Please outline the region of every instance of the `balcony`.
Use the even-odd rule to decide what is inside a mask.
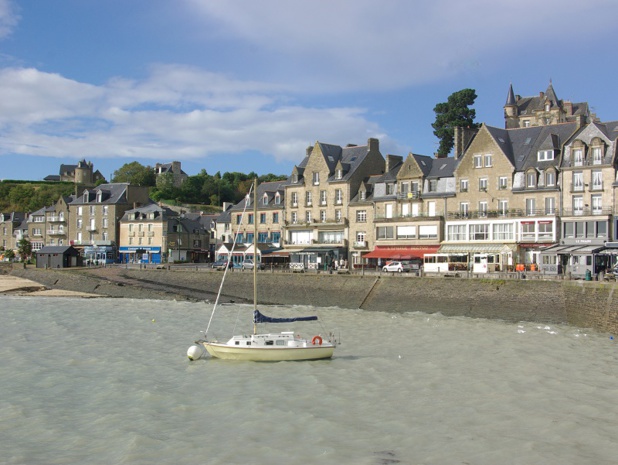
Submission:
[[[65,230],[48,230],[47,233],[48,236],[64,236],[66,235],[64,231]]]
[[[410,192],[406,192],[398,193],[397,195],[397,199],[400,200],[407,200],[420,199],[421,197],[421,192],[419,191],[412,191]]]
[[[98,227],[94,225],[91,225],[86,228],[86,230],[89,232],[96,232],[98,229]]]
[[[527,210],[521,209],[497,210],[477,211],[469,211],[465,213],[461,212],[448,212],[447,217],[448,220],[467,219],[492,218],[510,218],[533,217],[539,217],[556,216],[558,213],[557,209],[531,209]]]
[[[134,237],[136,236],[136,232],[135,231],[131,231],[129,232],[128,233],[128,237]]]
[[[598,208],[586,206],[582,208],[568,209],[562,209],[562,217],[575,216],[606,216],[612,214],[612,207],[602,207]]]
[[[355,249],[366,249],[368,246],[367,241],[355,241],[353,245]]]
[[[401,215],[394,215],[388,218],[385,214],[381,214],[376,215],[374,221],[377,222],[388,222],[411,221],[420,221],[430,219],[439,219],[442,217],[442,213],[436,212],[433,216],[426,213],[422,213]]]
[[[49,217],[48,217],[47,221],[51,223],[66,223],[66,219],[65,221],[64,217],[56,216],[51,216]]]

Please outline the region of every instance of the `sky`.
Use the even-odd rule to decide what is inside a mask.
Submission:
[[[365,146],[368,138],[379,138],[382,155],[434,154],[439,144],[431,126],[435,119],[434,106],[461,88],[476,89],[476,121],[504,128],[503,109],[510,84],[518,95],[533,96],[547,89],[550,79],[559,99],[588,103],[602,121],[618,120],[615,80],[618,52],[616,45],[618,2],[614,0],[385,0],[53,0],[0,0],[0,179],[42,180],[46,175],[59,173],[60,165],[87,160],[109,180],[117,169],[133,161],[152,166],[177,160],[188,175],[231,171],[288,174],[303,159],[307,147],[319,142],[344,146],[351,143]]]

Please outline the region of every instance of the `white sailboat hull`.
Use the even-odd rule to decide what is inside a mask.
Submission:
[[[208,342],[202,342],[207,352],[213,357],[229,360],[258,361],[291,361],[312,360],[327,359],[332,357],[335,349],[335,345],[328,343],[320,345],[314,345],[310,343],[303,347],[298,346],[294,347],[264,346],[242,346],[232,345],[228,343]]]

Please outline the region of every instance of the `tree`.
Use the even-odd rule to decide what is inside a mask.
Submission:
[[[24,238],[23,238],[19,241],[18,246],[18,253],[21,258],[22,261],[26,261],[30,256],[32,253],[32,247],[31,242]]]
[[[455,127],[462,127],[475,128],[479,126],[474,120],[476,116],[475,110],[470,108],[474,103],[477,96],[474,89],[464,89],[455,92],[449,96],[447,102],[439,103],[435,106],[436,119],[432,126],[434,129],[434,134],[440,141],[439,148],[437,152],[437,157],[446,157],[451,151],[454,145],[454,131]]]
[[[148,166],[144,166],[138,162],[134,161],[126,164],[114,172],[112,182],[124,182],[129,183],[132,185],[154,187],[156,184],[156,175],[153,167]]]
[[[15,259],[15,254],[13,250],[12,249],[8,249],[4,251],[4,257],[10,261],[13,261],[14,257]]]

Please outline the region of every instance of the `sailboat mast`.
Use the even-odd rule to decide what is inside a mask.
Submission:
[[[254,310],[257,310],[257,274],[258,262],[257,235],[258,237],[257,224],[258,219],[257,216],[257,191],[258,181],[257,176],[254,180],[254,187],[253,192],[254,196],[253,201],[253,219],[254,227],[253,244],[254,248],[253,265],[253,292]],[[257,327],[254,322],[254,335],[257,331]]]

